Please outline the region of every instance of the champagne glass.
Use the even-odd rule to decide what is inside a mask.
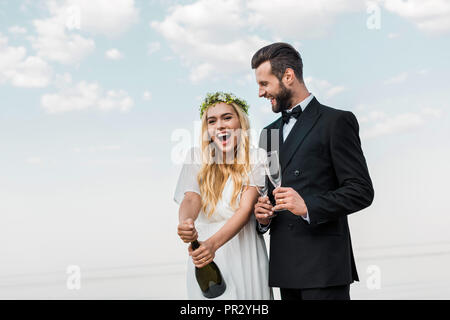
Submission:
[[[278,152],[276,151],[271,151],[267,153],[267,160],[265,168],[266,169],[266,173],[274,188],[281,187],[281,169]],[[281,211],[283,210],[276,210],[276,212]]]
[[[261,197],[264,197],[268,195],[268,187],[266,184],[266,159],[260,161],[264,164],[261,166],[257,166],[251,171],[251,175],[258,192]]]
[[[259,186],[258,184],[257,189],[257,190],[261,197],[264,197],[268,195],[268,188],[265,184],[265,182],[263,185]]]

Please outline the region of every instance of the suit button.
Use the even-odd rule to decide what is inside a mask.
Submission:
[[[291,231],[293,228],[293,224],[289,224],[288,227]]]
[[[299,170],[295,170],[294,173],[295,176],[299,176],[300,175],[300,171]]]

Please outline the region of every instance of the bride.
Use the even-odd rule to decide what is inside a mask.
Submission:
[[[205,299],[195,278],[195,267],[201,268],[214,260],[221,272],[226,284],[226,291],[217,299],[273,299],[272,289],[268,285],[268,257],[263,237],[256,230],[256,222],[252,212],[258,197],[256,186],[260,185],[261,181],[255,181],[255,170],[261,170],[262,161],[257,161],[265,155],[264,149],[250,149],[249,134],[248,106],[246,102],[226,93],[218,92],[214,94],[208,94],[200,109],[202,128],[201,150],[194,148],[190,150],[181,171],[173,200],[180,204],[178,234],[185,244],[198,239],[201,247],[193,251],[190,245],[188,249],[189,255],[187,273],[187,291],[188,299]]]

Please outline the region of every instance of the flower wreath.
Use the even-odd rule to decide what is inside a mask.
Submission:
[[[216,104],[222,102],[227,104],[231,104],[233,103],[237,105],[248,115],[248,111],[249,107],[246,101],[238,98],[234,95],[230,93],[218,92],[214,92],[216,93],[207,93],[206,97],[200,107],[200,118],[202,117],[204,112],[208,107]]]

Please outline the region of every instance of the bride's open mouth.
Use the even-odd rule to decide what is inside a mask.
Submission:
[[[220,141],[223,146],[227,145],[231,140],[231,136],[232,136],[230,132],[221,132],[216,135],[216,136],[219,141]]]

